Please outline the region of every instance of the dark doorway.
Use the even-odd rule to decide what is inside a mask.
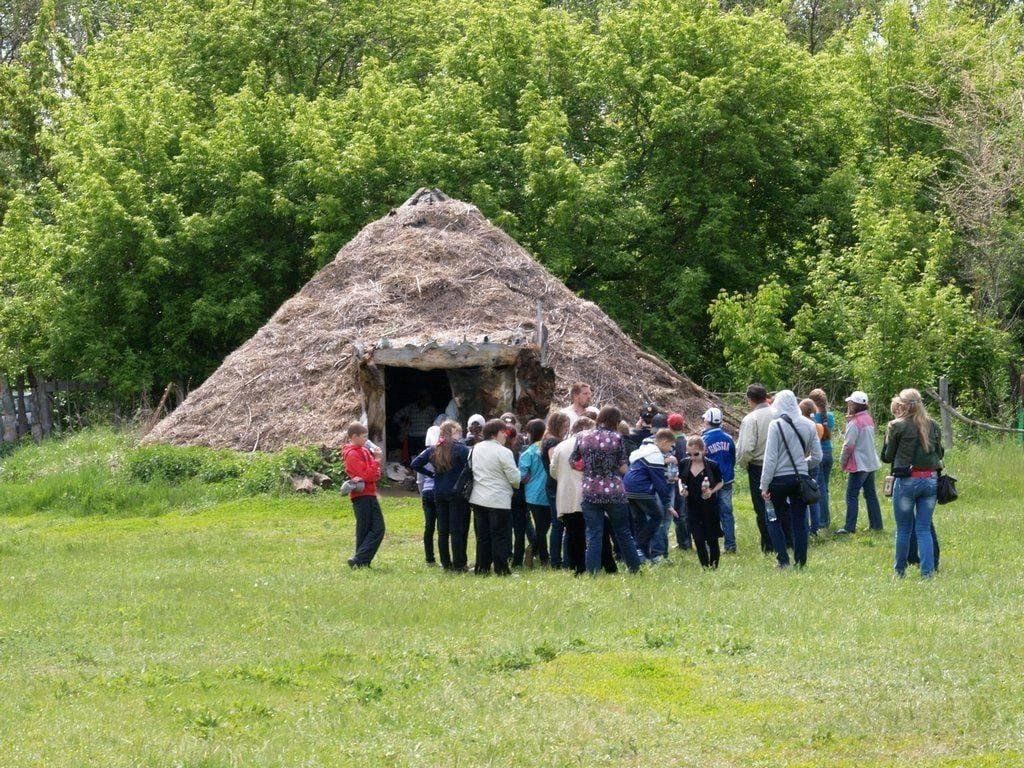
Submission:
[[[446,370],[421,370],[410,368],[386,366],[384,370],[386,427],[386,443],[390,460],[409,461],[422,449],[422,435],[406,436],[402,434],[405,430],[395,419],[403,409],[417,403],[421,395],[425,395],[432,413],[430,424],[439,415],[443,413],[452,397],[452,392]]]

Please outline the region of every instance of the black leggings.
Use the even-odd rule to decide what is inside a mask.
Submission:
[[[697,514],[689,517],[690,531],[700,564],[706,568],[717,568],[719,564],[720,552],[717,526],[703,516]]]
[[[585,523],[582,512],[575,512],[564,515],[560,518],[563,524],[567,541],[568,559],[566,567],[570,568],[578,575],[586,573],[585,554],[586,549],[585,530]]]
[[[542,564],[548,564],[549,560],[548,541],[548,534],[551,524],[551,514],[550,507],[546,505],[529,504],[528,507],[534,522],[535,534],[534,552]]]

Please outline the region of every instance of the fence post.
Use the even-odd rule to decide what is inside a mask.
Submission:
[[[952,447],[953,443],[952,419],[947,407],[940,407],[942,420],[943,443],[947,449]],[[947,377],[943,376],[939,382],[939,393],[942,406],[950,406],[949,397],[949,385]]]

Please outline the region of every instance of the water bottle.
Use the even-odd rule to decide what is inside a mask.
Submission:
[[[709,496],[710,488],[710,483],[709,478],[705,476],[702,482],[701,487],[702,491],[702,495],[706,500]]]
[[[775,510],[774,505],[770,499],[765,501],[765,510],[766,520],[769,522],[777,522],[777,515]]]

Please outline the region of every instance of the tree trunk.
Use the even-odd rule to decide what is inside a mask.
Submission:
[[[0,440],[7,442],[16,442],[18,437],[17,415],[13,396],[6,375],[0,373],[0,421],[2,421],[2,429],[0,429]]]
[[[16,384],[17,428],[19,437],[23,436],[29,433],[30,427],[24,393],[26,384],[24,375],[19,375]]]
[[[34,373],[31,367],[28,372],[32,388],[34,420],[33,429],[33,436],[37,441],[52,436],[52,414],[45,378]]]

